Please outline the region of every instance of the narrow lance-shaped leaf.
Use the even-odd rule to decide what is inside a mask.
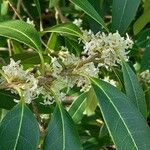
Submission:
[[[150,146],[150,130],[144,118],[133,103],[130,101],[128,97],[116,88],[108,83],[100,80],[98,79],[92,78],[91,81],[92,81],[92,85],[95,91],[100,107],[103,117],[108,129],[112,139],[115,145],[118,150],[149,150]]]
[[[108,30],[103,20],[94,8],[88,1],[89,0],[70,0],[71,2],[79,7],[88,15],[101,25],[104,29],[108,31]]]
[[[83,116],[83,113],[85,110],[86,105],[85,107],[86,103],[86,93],[84,93],[82,94],[75,100],[74,100],[69,109],[68,112],[73,120],[74,120],[74,122],[78,123],[80,120],[81,122],[81,120]]]
[[[34,0],[34,2],[36,6],[40,19],[40,30],[42,31],[43,30],[42,23],[42,14],[41,16],[42,12],[41,14],[41,8],[39,0]]]
[[[136,14],[136,12],[140,3],[140,0],[113,0],[112,17],[112,27],[113,31],[119,30],[118,31],[121,33],[125,32],[126,28],[127,29],[131,22],[134,18]]]
[[[40,17],[41,19],[41,9],[40,5],[39,0],[33,0],[36,5],[37,10]]]
[[[27,106],[25,104],[19,103],[9,112],[7,114],[0,124],[0,149],[3,150],[17,150],[15,149],[22,150],[35,150],[38,148],[39,136],[39,131],[37,122],[34,116]]]
[[[76,130],[74,126],[74,124],[71,118],[64,108],[61,106],[56,106],[52,119],[49,124],[48,127],[48,132],[44,142],[43,148],[44,146],[44,150],[81,150],[82,148],[79,139],[79,137]]]
[[[146,118],[147,114],[147,110],[145,98],[144,93],[141,86],[140,85],[138,81],[137,77],[130,67],[126,62],[123,62],[122,64],[122,68],[124,81],[126,93],[127,95],[130,99],[135,105],[145,118]]]
[[[57,25],[47,29],[42,32],[43,33],[53,32],[61,34],[74,35],[72,36],[82,37],[82,33],[80,29],[74,24],[70,23],[62,23],[64,24]]]
[[[39,51],[41,50],[41,42],[40,37],[38,33],[34,28],[33,26],[29,24],[22,21],[16,20],[12,20],[14,21],[10,21],[2,22],[0,24],[0,36],[2,36],[16,40],[23,43],[36,50]]]

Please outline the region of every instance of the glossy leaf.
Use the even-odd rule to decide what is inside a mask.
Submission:
[[[124,82],[125,86],[126,94],[135,105],[145,118],[146,118],[147,114],[147,110],[145,98],[144,93],[141,86],[140,85],[136,75],[135,74],[128,64],[125,62],[122,63],[122,67]]]
[[[21,103],[17,105],[9,112],[8,112],[4,119],[2,121],[0,125],[0,149],[3,150],[17,150],[15,149],[21,150],[25,150],[29,149],[32,150],[36,150],[38,146],[39,138],[39,131],[37,122],[34,116],[27,106]]]
[[[140,0],[113,0],[112,17],[112,30],[115,32],[117,29],[120,33],[124,33],[134,18],[137,10],[140,3]]]
[[[57,106],[54,111],[53,117],[48,126],[48,132],[44,142],[44,150],[77,150],[81,150],[82,148],[79,139],[79,137],[76,130],[74,126],[74,124],[71,118],[64,108],[61,106]]]
[[[144,3],[143,8],[144,6],[144,9],[143,13],[137,20],[134,24],[133,27],[134,34],[136,34],[142,30],[146,24],[150,22],[150,14],[149,16],[150,12],[150,0],[145,0]]]
[[[0,36],[2,36],[16,40],[23,43],[36,50],[40,51],[41,49],[41,43],[40,38],[38,32],[34,29],[32,25],[29,24],[22,21],[16,20],[12,20],[14,21],[10,21],[2,22],[0,24]]]
[[[103,117],[108,129],[112,139],[116,147],[116,149],[121,150],[149,150],[150,144],[150,130],[148,126],[146,121],[136,107],[125,94],[124,94],[116,88],[108,83],[92,77],[91,82],[92,80],[92,85],[95,91],[100,107]],[[141,141],[142,138],[142,143]]]
[[[71,2],[79,7],[88,15],[101,25],[104,29],[108,31],[108,30],[102,18],[101,17],[94,8],[88,1],[89,0],[83,0],[85,1],[81,0],[70,0]]]
[[[62,23],[64,24],[57,25],[47,29],[44,31],[42,32],[44,33],[53,32],[61,34],[65,34],[79,37],[82,37],[82,33],[80,29],[74,24],[70,23]]]
[[[83,116],[83,112],[85,111],[86,99],[86,93],[81,94],[76,100],[74,100],[69,109],[68,112],[73,120],[74,120],[74,122],[78,123],[80,120],[81,122],[81,120]]]

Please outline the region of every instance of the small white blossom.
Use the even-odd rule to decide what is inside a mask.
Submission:
[[[79,60],[80,59],[73,54],[70,54],[68,50],[66,51],[61,51],[59,52],[59,56],[62,61],[62,63],[66,66],[72,65],[76,65],[78,62]]]
[[[80,19],[76,19],[73,21],[73,25],[74,24],[79,27],[81,27],[82,23],[82,20]]]
[[[96,67],[95,66],[93,62],[89,62],[91,63],[87,63],[83,65],[83,66],[76,70],[77,73],[81,75],[89,76],[94,77],[98,77],[99,69]]]
[[[105,76],[103,80],[107,82],[116,87],[117,86],[117,82],[115,80],[111,79],[110,78],[109,76]]]
[[[43,101],[44,102],[39,102],[43,105],[50,105],[54,103],[54,98],[50,92],[43,87],[41,87],[41,89],[39,93],[42,95]]]
[[[58,61],[56,57],[51,57],[52,61],[51,59],[52,67],[52,71],[53,71],[52,75],[57,78],[63,69],[63,68]]]
[[[143,71],[140,75],[141,79],[145,81],[149,84],[150,84],[150,70],[147,70]]]
[[[91,86],[90,83],[90,82],[86,77],[86,76],[89,77],[89,76],[92,77],[98,77],[99,70],[97,66],[96,68],[93,62],[89,62],[91,63],[87,63],[85,64],[81,67],[75,70],[74,69],[74,73],[79,75],[80,76],[76,77],[76,81],[77,87],[81,87],[81,90],[79,91],[83,91],[85,92],[89,90]]]
[[[31,19],[29,18],[28,17],[26,22],[34,27],[35,27],[34,21],[33,20],[29,20]]]

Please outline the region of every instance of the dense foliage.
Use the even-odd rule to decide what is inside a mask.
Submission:
[[[101,149],[134,150],[150,150],[150,130],[149,126],[150,118],[150,23],[150,0],[55,0],[0,0],[0,150],[34,150],[38,149],[51,150],[97,150]]]

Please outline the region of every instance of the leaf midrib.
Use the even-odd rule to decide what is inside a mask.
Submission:
[[[22,102],[21,107],[21,112],[20,121],[19,125],[18,132],[15,144],[13,150],[17,150],[16,149],[18,142],[21,130],[23,120],[24,112],[24,104]]]
[[[72,35],[81,37],[82,34],[78,34],[80,33],[74,31],[74,30],[69,29],[71,28],[64,27],[60,27],[63,29],[65,29],[72,32]],[[58,34],[60,30],[58,29],[54,29],[52,28],[49,30],[43,32],[49,32],[47,31],[51,32],[58,32]],[[68,32],[62,31],[60,32],[64,33],[69,34]],[[54,30],[55,31],[53,31],[53,30]]]
[[[93,18],[96,22],[98,22],[105,30],[108,31],[108,29],[103,25],[103,20],[101,18],[100,19],[98,14],[97,11],[95,9],[92,9],[92,15],[88,13],[88,11],[86,11],[86,9],[88,10],[89,8],[87,7],[87,5],[84,4],[84,3],[82,3],[82,0],[80,0],[81,3],[80,3],[82,6],[84,6],[84,8],[86,8],[86,9],[84,9],[82,7],[76,4],[73,0],[70,0],[74,4],[81,8],[82,10],[85,11],[91,18]],[[96,15],[96,20],[95,17],[92,17]],[[94,15],[92,16],[92,15]],[[91,4],[90,4],[91,5]],[[102,23],[101,23],[102,22]]]
[[[84,103],[86,99],[86,97],[82,102],[78,108],[74,113],[72,116],[73,119],[74,117],[77,113],[80,108],[81,108]]]
[[[134,142],[134,138],[132,137],[132,133],[131,135],[129,128],[128,130],[128,127],[121,116],[119,112],[111,100],[111,99],[104,90],[101,86],[100,87],[98,83],[97,85],[97,82],[93,79],[91,79],[95,84],[96,85],[100,88],[107,97],[114,108],[118,114],[123,123],[129,134],[137,150],[138,150],[138,148],[135,141]],[[113,139],[113,136],[111,135],[112,136]],[[114,141],[114,139],[112,140]],[[111,131],[110,133],[111,134]],[[114,142],[114,143],[115,143],[116,142]]]

